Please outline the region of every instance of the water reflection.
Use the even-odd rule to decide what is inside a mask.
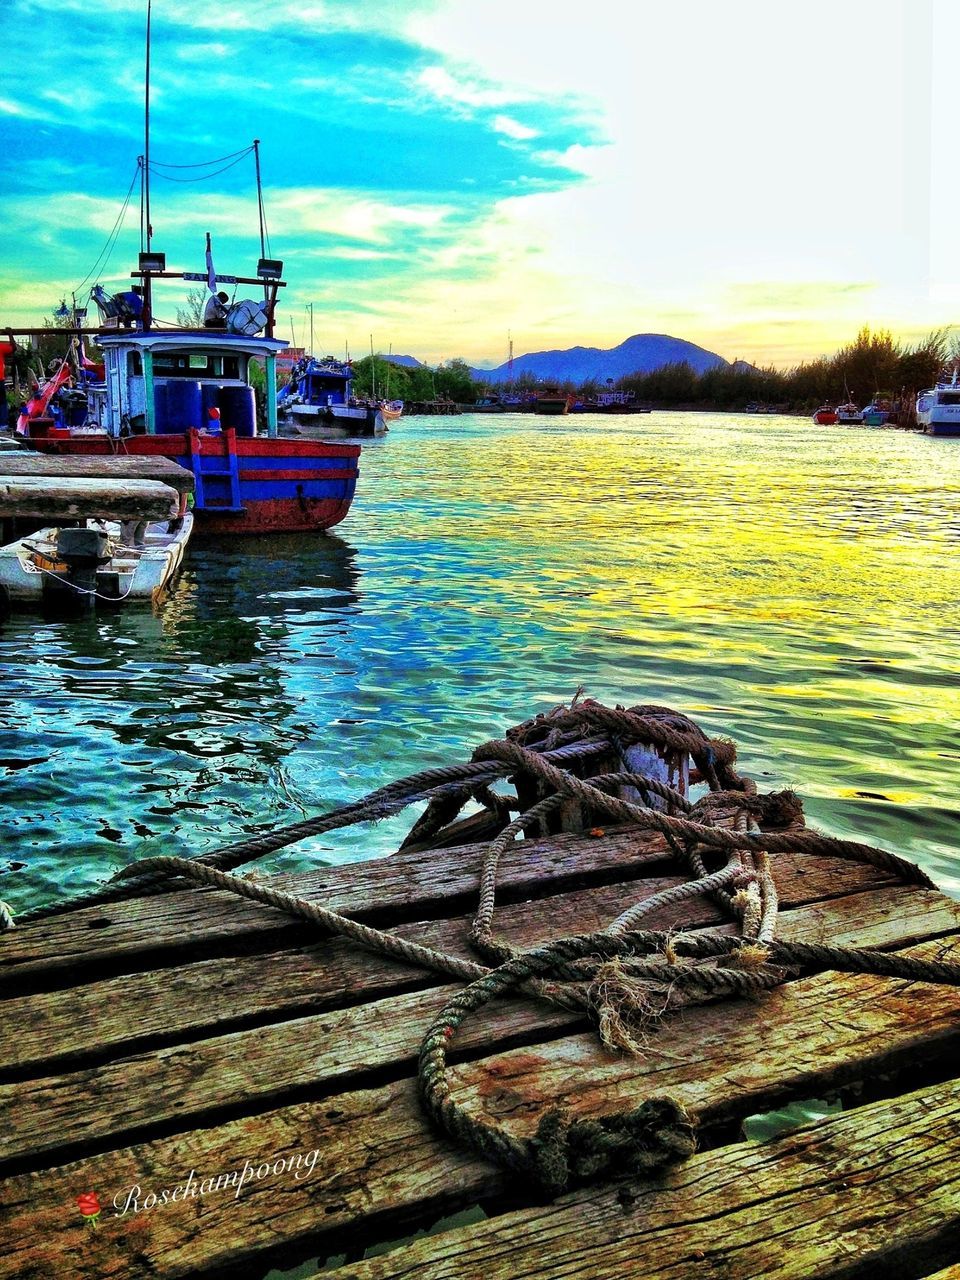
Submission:
[[[739,744],[743,768],[766,787],[793,785],[805,796],[809,818],[829,830],[876,840],[922,863],[943,886],[960,891],[955,845],[960,752],[960,678],[957,674],[960,502],[960,445],[899,432],[820,428],[801,419],[663,413],[633,417],[411,419],[365,449],[357,498],[340,536],[196,544],[179,586],[157,617],[131,612],[65,624],[15,620],[0,629],[7,734],[0,757],[12,860],[28,864],[5,877],[1,895],[29,901],[150,851],[200,851],[358,795],[423,766],[467,757],[478,742],[572,694],[581,682],[601,700],[674,704]],[[272,865],[374,856],[394,848],[403,820],[301,846]]]
[[[6,716],[0,756],[4,808],[11,813],[18,867],[8,894],[15,899],[48,890],[58,874],[72,887],[104,875],[121,863],[152,852],[186,852],[273,825],[288,813],[293,788],[287,776],[287,759],[311,732],[299,715],[299,699],[288,690],[289,638],[308,614],[325,626],[359,608],[356,549],[342,537],[268,537],[246,545],[241,556],[227,543],[194,546],[178,585],[157,615],[140,609],[55,622],[14,615],[0,630]]]

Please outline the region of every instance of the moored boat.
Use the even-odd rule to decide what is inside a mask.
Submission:
[[[462,412],[467,413],[502,413],[507,412],[508,406],[498,397],[480,397],[472,404],[465,403],[460,405]]]
[[[933,435],[960,435],[960,386],[955,372],[950,382],[938,382],[935,387],[921,392],[916,401],[916,409],[917,423],[925,433]]]
[[[42,452],[76,456],[96,455],[167,456],[193,472],[196,481],[195,508],[198,532],[246,533],[323,530],[345,518],[355,493],[359,446],[326,441],[279,438],[271,386],[275,381],[275,355],[285,344],[274,338],[212,329],[141,329],[97,333],[106,366],[106,382],[89,386],[89,414],[81,426],[57,427],[41,418],[28,422],[25,442]],[[266,365],[268,425],[265,433],[258,430],[256,400],[250,372],[259,359]]]
[[[864,407],[861,417],[863,425],[872,426],[882,426],[890,419],[890,401],[880,397],[875,397],[871,403]]]
[[[831,425],[836,423],[838,419],[837,412],[831,404],[824,404],[817,410],[813,416],[815,422],[821,425]]]
[[[305,358],[294,367],[289,384],[277,394],[277,406],[283,432],[293,429],[299,434],[342,436],[380,435],[385,431],[387,418],[380,403],[363,401],[353,396],[351,386],[354,375],[352,363],[329,356],[319,359],[313,357]]]
[[[81,604],[89,602],[157,604],[181,568],[193,527],[193,515],[188,511],[183,516],[150,522],[134,528],[135,522],[86,521],[83,527],[47,527],[0,547],[0,601],[9,606],[32,606],[56,604]]]
[[[851,400],[837,406],[836,413],[836,420],[839,425],[858,425],[862,423],[863,417],[861,409]]]
[[[569,413],[574,398],[570,396],[551,388],[545,390],[536,397],[534,409],[535,413],[549,415],[560,415]]]
[[[18,426],[28,445],[43,452],[78,456],[114,454],[166,456],[193,471],[197,530],[244,534],[324,530],[345,518],[356,490],[359,445],[278,437],[276,357],[288,345],[274,337],[275,310],[284,263],[267,256],[257,139],[248,150],[256,164],[261,254],[254,277],[217,275],[208,232],[204,273],[167,271],[165,255],[154,248],[150,198],[150,9],[147,5],[144,154],[141,158],[141,249],[133,287],[110,295],[98,281],[90,290],[101,317],[97,329],[73,328],[75,337],[94,336],[104,356],[103,381],[89,383],[82,421],[57,426],[44,416],[46,407],[29,412]],[[210,294],[194,325],[156,323],[153,284],[160,280],[203,281]],[[222,285],[255,287],[260,296],[232,301]],[[262,364],[264,385],[261,426],[254,386]],[[34,337],[45,330],[19,330]]]

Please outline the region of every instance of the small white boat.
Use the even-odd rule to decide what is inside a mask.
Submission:
[[[121,603],[157,604],[181,567],[193,527],[193,515],[188,511],[181,517],[153,522],[90,520],[80,527],[45,528],[0,547],[0,601],[10,605]]]
[[[916,401],[916,413],[918,425],[928,434],[937,435],[960,435],[960,385],[955,371],[951,382],[940,382],[933,388],[921,392]]]
[[[838,405],[835,411],[837,423],[841,425],[846,424],[861,424],[863,420],[862,410],[851,400],[846,403]]]

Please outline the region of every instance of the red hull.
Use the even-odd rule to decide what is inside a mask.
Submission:
[[[830,425],[834,424],[838,421],[837,414],[831,411],[818,411],[814,416],[814,421],[821,425]]]
[[[219,437],[185,433],[128,436],[117,440],[104,434],[35,436],[27,442],[41,452],[78,456],[121,454],[170,457],[198,475],[197,504],[194,512],[198,530],[230,534],[319,531],[332,527],[344,519],[350,509],[358,475],[359,446],[320,441],[258,437],[234,437],[232,430]],[[221,465],[235,463],[237,487],[231,503],[229,482]]]

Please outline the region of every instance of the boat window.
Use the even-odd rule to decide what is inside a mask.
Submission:
[[[142,376],[142,362],[140,353],[136,351],[128,353],[127,362],[127,372],[128,376]]]
[[[154,369],[159,376],[170,377],[205,378],[203,377],[237,379],[241,378],[241,357],[236,354],[225,354],[201,351],[188,353],[166,352],[156,352],[154,356]]]
[[[960,404],[960,392],[941,392],[939,398],[940,405],[956,405]]]

